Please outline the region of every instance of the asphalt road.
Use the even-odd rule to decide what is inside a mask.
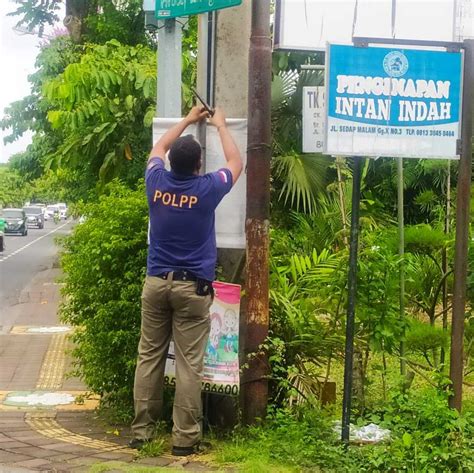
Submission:
[[[42,230],[30,226],[27,236],[7,234],[5,238],[6,247],[4,252],[0,254],[0,309],[17,304],[22,290],[30,283],[37,273],[52,267],[57,255],[58,249],[54,241],[55,237],[65,235],[71,230],[73,223],[69,220],[56,224],[48,220]]]

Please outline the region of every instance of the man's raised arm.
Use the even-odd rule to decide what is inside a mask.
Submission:
[[[216,108],[214,115],[210,118],[209,122],[216,127],[220,137],[226,161],[227,161],[227,168],[231,171],[234,185],[242,172],[243,164],[240,152],[231,134],[227,128],[224,113],[220,108]]]
[[[166,154],[175,140],[178,138],[189,125],[197,122],[208,117],[209,115],[207,111],[203,108],[195,105],[191,110],[185,118],[184,118],[178,123],[169,129],[158,141],[153,147],[149,156],[149,160],[158,157],[164,160]]]

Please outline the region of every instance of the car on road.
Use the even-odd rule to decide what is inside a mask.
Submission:
[[[56,205],[59,209],[61,218],[65,220],[67,219],[68,215],[68,211],[67,207],[65,203],[57,203]]]
[[[55,212],[59,212],[59,208],[55,205],[48,205],[48,207],[47,205],[44,213],[45,219],[46,220],[53,219],[54,214]]]
[[[5,234],[12,233],[19,233],[24,236],[28,235],[28,230],[27,219],[26,215],[23,209],[19,208],[8,208],[2,210],[0,216],[4,218],[5,222]]]
[[[44,227],[44,217],[42,208],[38,206],[30,206],[22,208],[25,212],[27,219],[27,225],[33,225],[41,229]]]

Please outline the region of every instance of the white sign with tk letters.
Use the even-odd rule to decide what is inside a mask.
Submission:
[[[325,87],[321,86],[308,86],[303,88],[303,138],[303,153],[322,153],[324,146],[325,122]]]

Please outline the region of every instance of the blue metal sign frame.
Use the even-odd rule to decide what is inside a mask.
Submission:
[[[459,51],[446,51],[397,47],[365,47],[329,44],[328,48],[326,78],[327,91],[325,152],[332,155],[353,156],[433,158],[457,159],[459,155],[457,144],[460,135],[463,53]]]

